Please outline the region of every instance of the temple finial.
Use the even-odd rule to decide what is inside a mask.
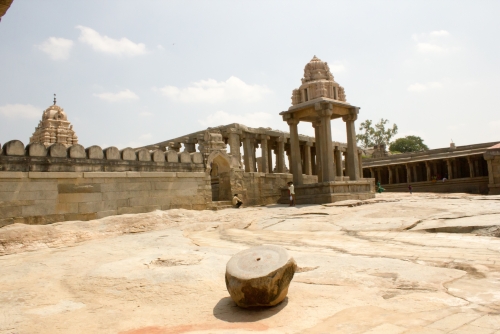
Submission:
[[[53,100],[55,106],[56,104],[56,94],[54,94],[54,102]]]

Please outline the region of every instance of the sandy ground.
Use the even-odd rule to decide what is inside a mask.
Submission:
[[[41,226],[11,225],[0,229],[0,333],[128,333],[397,333],[500,333],[500,196],[490,196],[384,193],[371,200],[339,202],[333,205],[272,206],[212,211],[174,210],[112,217],[86,222],[67,222]],[[225,265],[232,255],[243,249],[259,244],[276,244],[287,248],[299,265],[285,301],[273,309],[240,310],[229,297],[224,284]]]

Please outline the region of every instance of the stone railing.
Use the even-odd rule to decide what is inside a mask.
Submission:
[[[78,144],[67,147],[59,143],[46,147],[40,143],[31,143],[25,146],[20,140],[12,140],[0,147],[0,171],[17,171],[26,172],[30,171],[51,172],[96,172],[101,171],[120,172],[127,171],[198,172],[204,171],[203,156],[198,152],[183,152],[154,150],[125,148],[121,150],[115,147],[102,148],[98,146],[91,146],[86,148]]]

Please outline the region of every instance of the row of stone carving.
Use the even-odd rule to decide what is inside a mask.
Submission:
[[[155,162],[193,163],[198,164],[203,164],[203,155],[199,152],[192,153],[171,151],[165,152],[158,150],[151,151],[147,149],[143,149],[135,150],[131,148],[127,148],[120,150],[115,147],[109,147],[103,150],[100,146],[92,146],[85,149],[82,145],[77,144],[67,147],[59,142],[46,147],[41,143],[31,143],[26,146],[19,140],[14,140],[6,143],[1,147],[1,154],[8,156],[19,156],[42,157],[85,159],[95,159],[118,160],[130,161]]]

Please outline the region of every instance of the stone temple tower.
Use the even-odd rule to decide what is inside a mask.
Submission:
[[[54,93],[54,104],[49,107],[43,112],[42,119],[39,123],[30,139],[30,143],[39,142],[43,144],[47,147],[54,143],[60,143],[68,147],[78,143],[78,138],[68,120],[63,108],[56,105],[56,99]]]
[[[292,95],[292,106],[293,106],[318,98],[328,98],[346,103],[346,97],[344,88],[334,81],[333,75],[331,74],[330,69],[327,63],[322,61],[315,56],[305,67],[304,70],[304,76],[302,79],[302,84],[298,89],[294,89]]]

